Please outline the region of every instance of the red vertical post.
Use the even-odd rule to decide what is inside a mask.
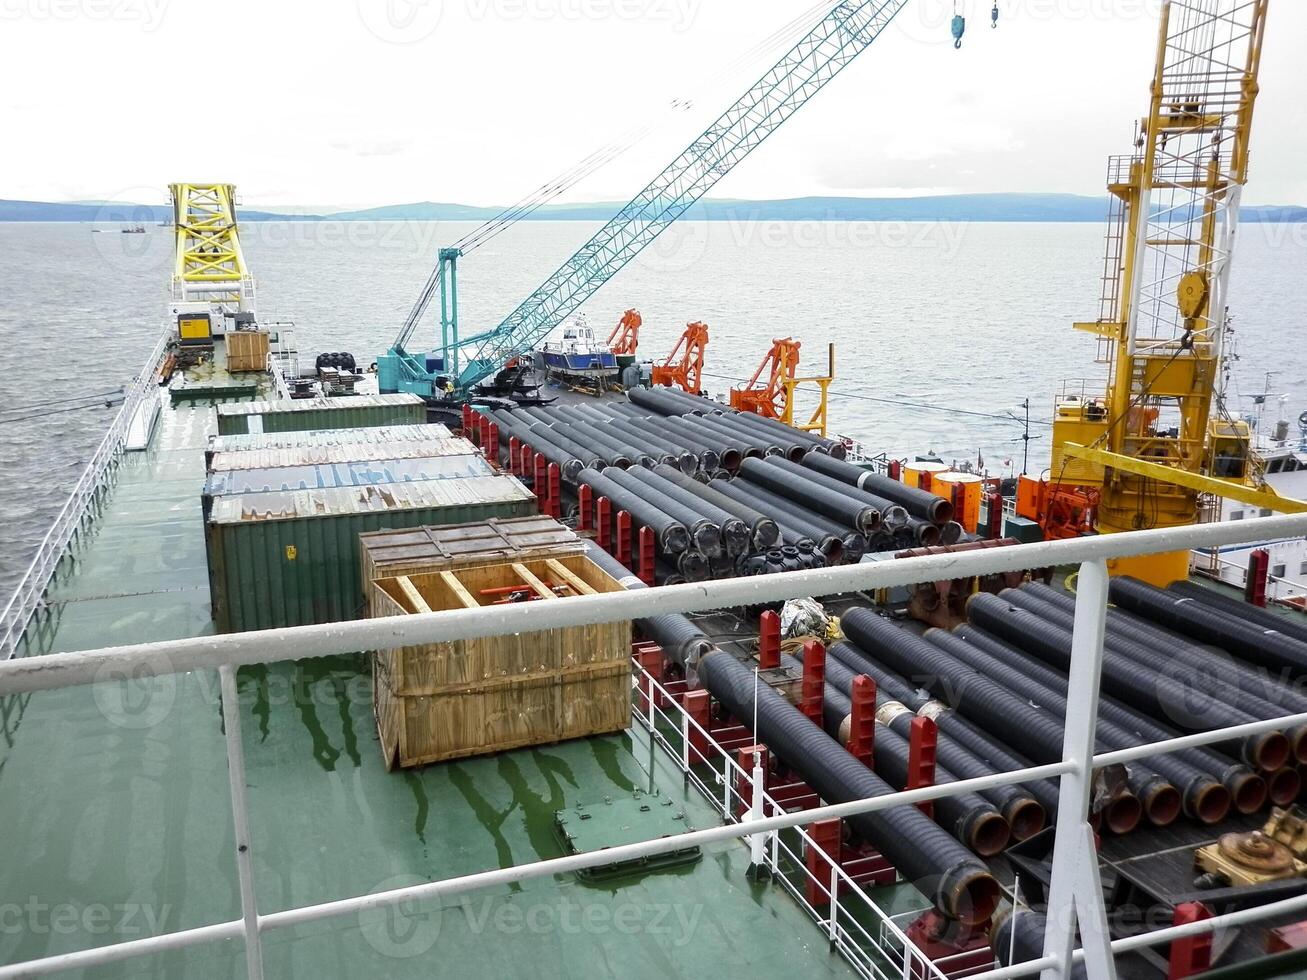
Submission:
[[[1172,941],[1170,948],[1168,980],[1180,980],[1208,970],[1212,964],[1212,934],[1208,932],[1186,937]],[[1179,926],[1211,918],[1213,913],[1201,902],[1186,902],[1177,905],[1174,912],[1173,925]]]
[[[932,481],[931,474],[924,471],[920,473],[919,480],[919,488],[928,492],[933,492],[932,487]],[[956,515],[960,517],[960,514]]]
[[[934,720],[919,716],[913,719],[910,729],[908,766],[906,790],[928,787],[935,785],[936,746],[937,742],[937,727]],[[918,804],[919,809],[928,816],[933,817],[933,801]]]
[[[708,692],[702,689],[686,691],[682,698],[682,705],[689,717],[698,725],[690,725],[689,736],[688,756],[691,765],[708,761],[708,735],[711,721],[710,712],[710,700]]]
[[[962,525],[964,530],[970,532],[976,531],[976,527],[966,528],[966,487],[961,484],[954,484],[951,490],[950,498],[954,509],[955,520]]]
[[[842,846],[842,822],[838,819],[828,819],[809,824],[806,828],[809,837],[825,856],[812,847],[806,848],[805,861],[809,875],[806,880],[806,896],[810,905],[817,907],[829,905],[832,898],[830,890],[833,864],[840,861]]]
[[[616,559],[629,569],[632,565],[632,528],[631,515],[624,510],[617,513]]]
[[[663,675],[664,656],[661,647],[650,644],[641,644],[636,654],[636,658],[642,671],[652,679],[661,682]],[[661,700],[661,695],[657,695],[652,684],[642,678],[639,687],[639,703],[641,712],[647,714],[649,710],[650,703],[656,699]],[[663,707],[660,702],[658,706]]]
[[[593,489],[588,485],[583,483],[578,486],[578,513],[576,531],[581,532],[591,530],[593,515]]]
[[[1265,549],[1256,549],[1250,555],[1245,588],[1245,600],[1256,606],[1266,607],[1266,593],[1269,574],[1269,551]]]
[[[520,447],[520,456],[518,465],[519,475],[523,478],[527,478],[532,475],[531,471],[535,454],[533,448],[523,443]]]
[[[779,615],[773,610],[766,610],[760,615],[759,626],[759,668],[765,670],[777,668],[780,664],[780,626]]]
[[[547,488],[549,515],[556,519],[561,518],[561,484],[560,467],[555,463],[550,463],[547,468]]]
[[[498,455],[499,437],[499,426],[491,420],[487,425],[488,442],[484,452],[487,458],[497,462],[499,457]]]
[[[876,696],[876,685],[873,679],[865,675],[859,675],[854,678],[851,693],[850,741],[847,746],[848,751],[862,762],[869,768],[873,767],[874,755]]]
[[[737,815],[742,815],[752,807],[753,795],[752,773],[755,765],[755,755],[759,755],[759,760],[764,776],[764,785],[769,767],[769,749],[761,744],[741,747],[737,750],[736,761],[743,773],[736,773]]]
[[[655,577],[656,558],[655,553],[655,538],[653,529],[648,526],[642,526],[638,533],[639,566],[638,573],[641,580],[647,586],[652,587],[656,584]]]
[[[539,511],[543,514],[548,514],[547,493],[546,459],[541,453],[535,453],[533,461],[533,490],[537,499]]]
[[[464,403],[461,408],[462,430],[465,438],[471,438],[472,422],[472,410],[470,404]]]
[[[803,713],[818,726],[822,726],[825,677],[825,660],[826,652],[824,644],[816,640],[809,640],[804,645],[802,691],[800,708]]]
[[[596,503],[596,543],[606,551],[612,552],[612,522],[611,501],[605,496],[600,496]]]
[[[993,540],[999,540],[1003,535],[1003,499],[1001,494],[996,491],[988,495],[987,517],[988,523],[988,537]]]
[[[515,437],[510,437],[509,442],[509,461],[510,473],[515,476],[522,475],[521,466],[521,448],[520,441]]]
[[[888,477],[897,481],[901,481],[902,477],[902,466],[900,460],[891,460],[888,464]]]

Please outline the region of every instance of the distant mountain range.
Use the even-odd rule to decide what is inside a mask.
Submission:
[[[685,213],[690,220],[876,221],[1077,222],[1101,222],[1106,216],[1106,199],[1066,194],[994,193],[901,198],[809,197],[781,200],[704,200]],[[155,223],[171,221],[170,206],[106,202],[49,203],[0,199],[0,221],[131,223]],[[503,208],[422,202],[318,214],[241,209],[240,216],[244,221],[406,221],[483,221],[500,214]],[[584,204],[548,205],[532,213],[527,220],[607,220],[622,204],[615,201]],[[1307,222],[1307,206],[1259,206],[1242,208],[1242,220],[1254,222]]]

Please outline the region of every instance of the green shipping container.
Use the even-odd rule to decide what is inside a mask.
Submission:
[[[364,616],[358,535],[365,532],[528,516],[536,511],[535,496],[511,475],[492,476],[359,487],[268,492],[215,498],[206,527],[212,614],[219,631],[234,632],[342,621]]]
[[[270,432],[289,432],[332,429],[353,429],[376,426],[426,424],[426,404],[420,397],[410,394],[388,394],[333,398],[320,398],[297,400],[284,399],[272,401],[225,404],[217,406],[217,431],[220,436]]]

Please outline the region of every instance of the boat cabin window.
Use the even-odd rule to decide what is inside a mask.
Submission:
[[[1273,511],[1269,508],[1262,508],[1260,511],[1260,517],[1267,517],[1272,516]]]
[[[1303,561],[1300,565],[1300,575],[1307,575],[1307,561]]]
[[[1272,577],[1277,578],[1283,578],[1286,573],[1286,568],[1285,564],[1279,564],[1272,567],[1271,572]]]
[[[1285,461],[1282,459],[1274,459],[1269,462],[1267,468],[1267,473],[1276,473],[1280,472]]]
[[[1241,510],[1235,510],[1230,513],[1230,517],[1229,519],[1233,521],[1242,520],[1244,516],[1244,512]]]

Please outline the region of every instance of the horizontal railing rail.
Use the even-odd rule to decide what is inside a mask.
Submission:
[[[109,666],[136,676],[218,668],[221,677],[237,868],[241,886],[241,919],[0,967],[0,978],[43,974],[101,964],[222,939],[244,938],[249,976],[262,977],[261,935],[272,930],[414,901],[443,899],[477,889],[568,873],[687,848],[787,830],[819,820],[841,818],[1047,778],[1060,778],[1061,789],[1049,908],[1075,907],[1083,913],[1102,901],[1096,865],[1077,856],[1093,843],[1084,815],[1093,768],[1306,722],[1307,714],[1275,718],[1094,756],[1092,752],[1107,600],[1106,559],[1307,534],[1307,514],[1059,541],[759,577],[573,598],[566,602],[450,612],[200,638],[17,659],[0,663],[0,696],[86,684],[102,679]],[[771,812],[722,826],[265,914],[258,913],[253,884],[236,675],[239,666],[626,619],[914,584],[918,582],[1080,562],[1063,761],[871,798],[824,805],[795,813]],[[1113,954],[1306,908],[1307,897],[1302,897],[1109,942],[1105,922],[1089,917],[1051,916],[1042,959],[979,974],[988,980],[1027,975],[1044,969],[1065,976],[1078,928],[1085,960],[1097,971],[1111,976]]]

